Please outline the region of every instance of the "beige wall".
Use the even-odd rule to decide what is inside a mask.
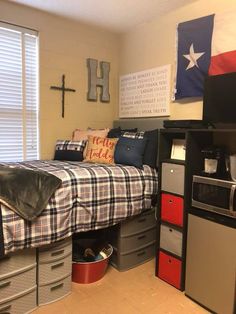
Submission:
[[[173,88],[173,84],[175,57],[175,41],[176,27],[178,23],[214,13],[218,13],[230,10],[236,9],[236,0],[200,0],[189,4],[162,17],[154,19],[152,22],[146,23],[137,27],[133,30],[125,34],[121,37],[120,74],[121,75],[157,67],[162,65],[171,64],[172,68],[172,90]],[[178,102],[170,102],[170,119],[202,119],[202,99],[185,99],[184,101]]]
[[[110,127],[115,116],[118,99],[118,50],[119,48],[117,35],[98,28],[85,25],[12,3],[0,0],[0,20],[35,29],[39,31],[40,41],[40,147],[42,159],[52,158],[56,139],[67,139],[71,137],[72,131],[76,128],[99,127]],[[103,103],[99,101],[99,96],[97,102],[87,101],[87,71],[86,58],[92,58],[102,61],[110,62],[111,66],[110,77],[110,93],[111,99],[110,103]],[[61,92],[49,90],[51,85],[60,85],[62,73],[66,75],[66,83],[67,87],[76,89],[76,93],[66,93],[65,100],[65,119],[61,118]]]
[[[113,119],[118,117],[118,76],[168,64],[172,64],[172,89],[173,83],[175,56],[175,37],[176,27],[178,23],[209,14],[223,12],[229,10],[236,9],[236,0],[200,0],[191,3],[162,17],[141,25],[123,35],[119,36],[108,31],[82,24],[3,0],[0,0],[0,20],[32,28],[38,30],[40,35],[40,141],[41,159],[53,158],[54,145],[57,139],[69,139],[73,130],[78,127],[83,129],[89,127],[111,127]],[[111,99],[110,103],[90,102],[86,101],[87,85],[87,71],[86,58],[94,58],[100,61],[106,61],[111,63],[110,82],[110,91]],[[202,101],[198,99],[186,99],[180,102],[170,102],[170,119],[202,119]],[[66,93],[65,104],[65,118],[61,119],[61,93],[50,90],[50,85],[60,85],[62,73],[66,75],[66,86],[76,89],[76,93]]]

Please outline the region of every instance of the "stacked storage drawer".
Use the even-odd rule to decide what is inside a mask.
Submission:
[[[42,305],[50,303],[55,301],[61,298],[70,293],[71,289],[71,282],[72,260],[72,242],[70,238],[64,240],[38,249],[38,305]]]
[[[24,250],[13,253],[6,257],[0,260],[0,313],[3,314],[9,313],[10,314],[18,314],[29,313],[37,307],[37,296],[36,273],[36,250],[32,249],[27,249],[29,250]]]
[[[158,268],[157,276],[179,289],[182,289],[182,266],[183,258],[182,260],[183,252],[183,230],[184,188],[184,182],[185,166],[183,165],[171,163],[162,163],[161,192],[161,202],[160,225],[160,242],[158,256],[158,263],[157,270]]]
[[[155,212],[153,209],[131,218],[120,224],[111,232],[109,241],[113,245],[114,251],[111,260],[111,264],[120,271],[124,271],[134,267],[147,261],[151,259],[155,254],[156,232],[156,227]]]

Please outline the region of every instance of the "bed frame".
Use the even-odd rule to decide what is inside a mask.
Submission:
[[[132,118],[134,119],[126,119],[114,120],[113,125],[115,127],[127,128],[135,128],[137,127],[139,131],[141,131],[157,129],[163,128],[163,121],[165,120],[158,118],[149,118],[141,119],[135,118],[137,119]]]
[[[11,306],[17,307],[19,294],[25,307],[23,308],[25,312],[32,311],[37,305],[37,290],[38,292],[38,304],[50,303],[66,295],[70,292],[71,254],[71,241],[67,239],[43,248],[38,249],[38,259],[36,263],[36,250],[32,249],[16,252],[9,258],[0,261],[0,280],[8,278],[12,279],[16,272],[20,282],[20,276],[25,274],[27,281],[27,288],[31,288],[26,291],[24,285],[20,287],[17,295],[16,290],[12,290],[6,295],[11,299],[2,304],[0,299],[0,308],[8,308]],[[146,261],[154,256],[155,252],[155,237],[156,233],[154,212],[140,214],[131,218],[123,223],[119,224],[111,235],[117,245],[117,250],[116,261],[114,258],[113,265],[120,270],[125,270],[133,267]],[[163,119],[130,119],[114,120],[113,127],[130,128],[136,128],[140,131],[159,129],[163,127]],[[123,238],[125,243],[128,239],[134,246],[129,254],[125,254],[125,259],[123,258],[122,241]],[[139,248],[136,240],[137,234],[140,239],[142,239],[149,235],[150,243],[146,243],[145,247]],[[49,270],[55,262],[54,258],[56,258],[56,265],[64,265],[62,269],[55,275]],[[61,288],[55,295],[51,292],[60,287]],[[46,285],[43,281],[45,277],[47,282],[50,278],[50,283],[46,282]],[[38,272],[38,282],[36,282],[36,272]],[[130,236],[130,232],[134,232],[134,234]],[[4,240],[0,238],[0,242]],[[150,237],[153,233],[153,238]],[[65,277],[61,278],[62,274]],[[61,256],[57,254],[60,252]],[[25,266],[29,264],[28,268]]]

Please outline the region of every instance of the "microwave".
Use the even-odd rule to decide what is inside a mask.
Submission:
[[[236,192],[235,194],[236,186],[236,182],[232,181],[223,180],[210,177],[206,177],[194,175],[192,185],[192,206],[198,208],[212,212],[216,212],[216,213],[231,217],[236,219]]]

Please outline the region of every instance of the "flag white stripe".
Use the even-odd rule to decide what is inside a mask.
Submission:
[[[233,12],[227,12],[220,14],[216,14],[214,18],[214,24],[212,38],[211,55],[214,56],[218,55],[222,53],[236,50],[236,29],[235,25],[236,17],[236,11],[231,11]]]

